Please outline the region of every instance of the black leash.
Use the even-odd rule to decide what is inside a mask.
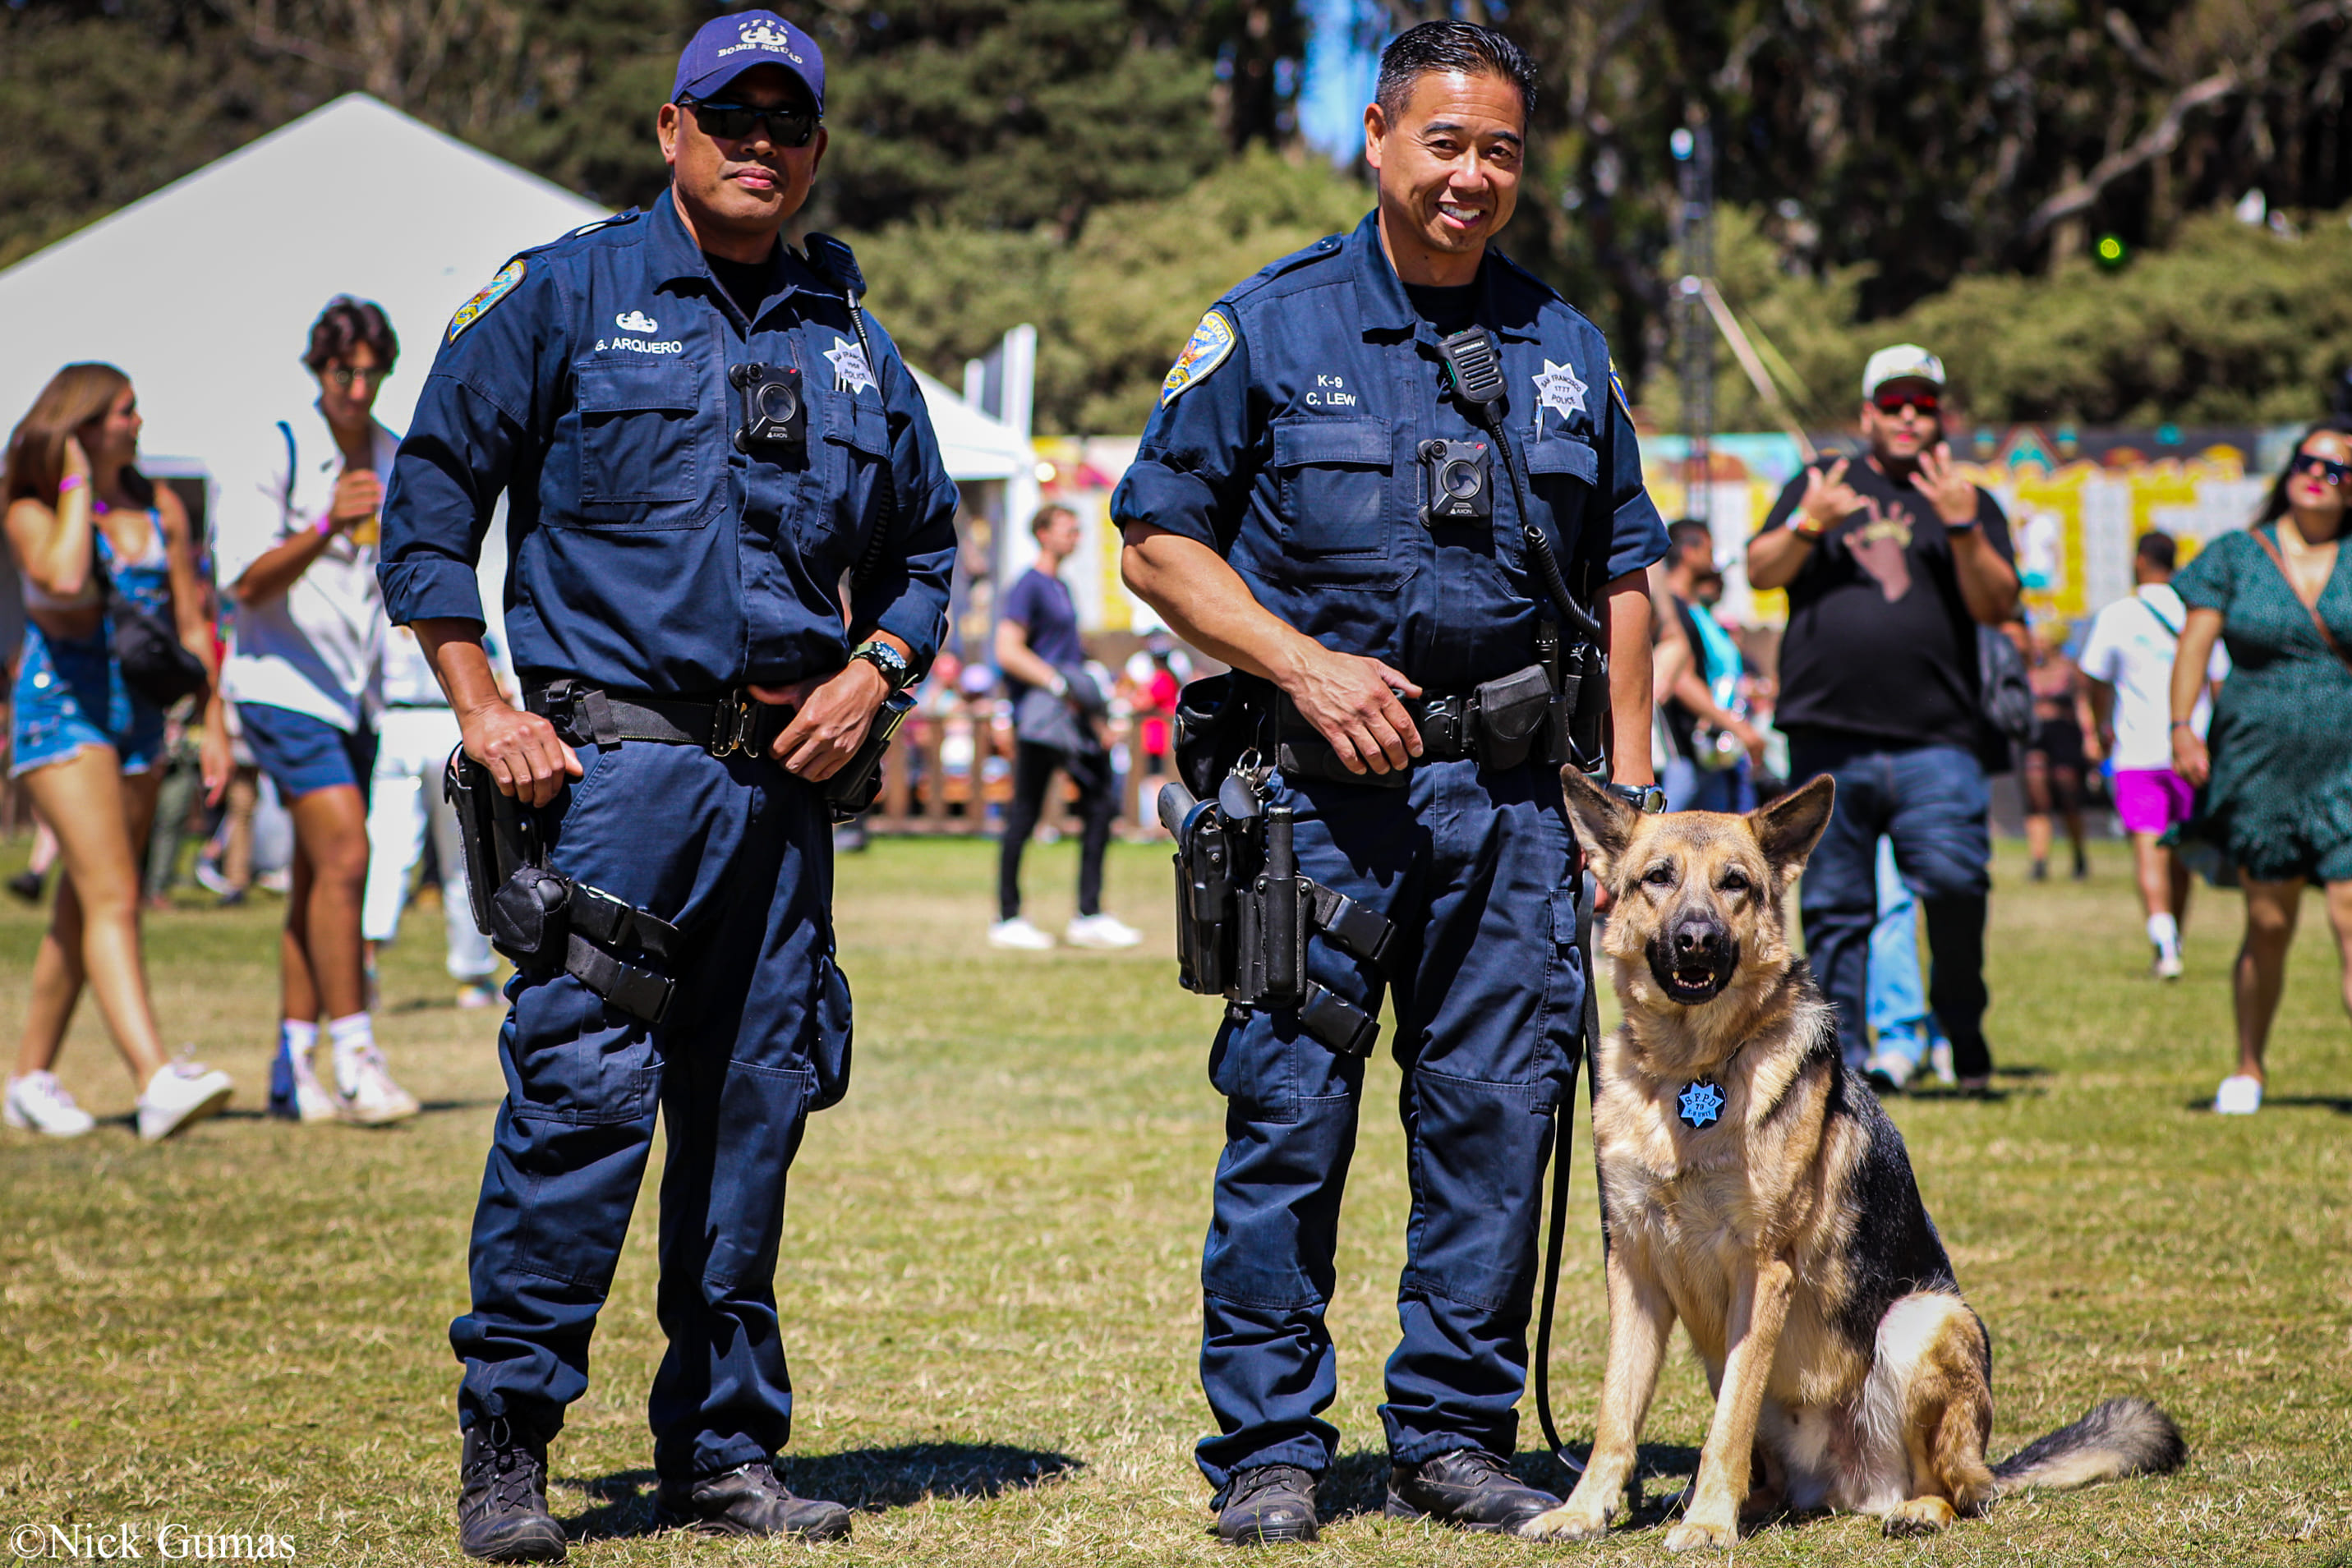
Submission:
[[[1549,1399],[1549,1354],[1565,1231],[1576,1082],[1580,1065],[1598,1042],[1599,1028],[1597,982],[1592,961],[1592,893],[1580,859],[1576,946],[1581,960],[1585,984],[1577,1049],[1571,1056],[1564,1092],[1555,1107],[1555,1153],[1551,1164],[1549,1229],[1535,1354],[1535,1391],[1540,1428],[1553,1457],[1572,1474],[1581,1474],[1586,1466],[1569,1452],[1556,1427]]]

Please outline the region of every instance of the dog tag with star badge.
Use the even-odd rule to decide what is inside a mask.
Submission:
[[[1680,1120],[1695,1130],[1702,1129],[1719,1120],[1725,1101],[1723,1091],[1712,1082],[1702,1079],[1689,1083],[1679,1096],[1678,1113]]]

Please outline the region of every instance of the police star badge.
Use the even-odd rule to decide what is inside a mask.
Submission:
[[[824,357],[832,363],[835,372],[835,389],[853,394],[861,390],[875,387],[876,383],[861,345],[847,341],[836,336],[832,349],[824,352]]]
[[[1695,1130],[1702,1129],[1720,1119],[1725,1101],[1723,1091],[1711,1081],[1701,1079],[1688,1084],[1678,1098],[1678,1116],[1685,1124]]]
[[[1164,407],[1190,387],[1202,381],[1228,357],[1237,339],[1233,326],[1220,311],[1213,309],[1204,315],[1164,380],[1159,402]]]
[[[487,285],[458,308],[448,327],[447,340],[451,342],[518,287],[526,273],[526,262],[518,256],[509,260]]]
[[[1571,414],[1588,412],[1585,398],[1589,384],[1579,377],[1572,362],[1557,364],[1545,358],[1543,372],[1531,376],[1538,394],[1539,422],[1542,410],[1550,409],[1558,412],[1565,422]]]

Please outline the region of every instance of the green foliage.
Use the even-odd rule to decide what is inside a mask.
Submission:
[[[2170,248],[2139,253],[2119,270],[2076,259],[2047,277],[1970,277],[1895,318],[1864,321],[1858,298],[1866,269],[1856,266],[1820,277],[1778,267],[1754,212],[1732,207],[1723,212],[1717,239],[1719,287],[1742,324],[1794,371],[1795,388],[1772,367],[1787,398],[1809,428],[1841,425],[1852,418],[1863,363],[1875,348],[1906,340],[1926,345],[1945,359],[1959,402],[1974,418],[2001,422],[2065,418],[2094,424],[2275,423],[2316,416],[2329,379],[2352,360],[2352,212],[2315,215],[2305,231],[2284,235],[2214,212],[2186,222]],[[1717,426],[1724,430],[1772,429],[1776,423],[1725,348],[1717,347]],[[1649,406],[1663,415],[1677,406],[1670,366],[1659,363],[1643,384]]]
[[[984,352],[1011,327],[1027,321],[1040,329],[1036,421],[1040,432],[1138,432],[1151,410],[1163,375],[1203,310],[1228,288],[1270,262],[1332,232],[1351,228],[1370,205],[1369,192],[1316,158],[1289,159],[1260,148],[1170,200],[1132,202],[1099,209],[1073,244],[1040,228],[1024,234],[942,222],[899,226],[871,235],[847,235],[873,287],[869,300],[909,359],[956,386],[963,360]]]
[[[843,49],[827,94],[841,108],[834,120],[826,205],[837,223],[863,230],[919,214],[963,226],[1018,229],[1045,225],[1075,235],[1092,209],[1109,203],[1174,195],[1217,162],[1223,150],[1209,110],[1213,68],[1180,47],[1168,16],[1140,0],[929,0],[881,14],[886,23]]]
[[[2186,224],[2175,246],[2142,255],[2118,273],[2075,262],[2047,279],[1988,277],[1965,280],[1871,334],[1890,341],[1910,337],[1942,352],[1969,407],[1981,417],[2006,420],[2069,417],[2091,423],[2291,422],[2318,415],[2328,379],[2352,360],[2352,211],[2315,216],[2302,235],[2287,238],[2215,212]]]

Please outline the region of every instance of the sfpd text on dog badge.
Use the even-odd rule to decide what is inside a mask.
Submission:
[[[1719,1120],[1725,1101],[1724,1093],[1718,1086],[1706,1080],[1699,1080],[1688,1084],[1679,1096],[1678,1113],[1681,1120],[1694,1129],[1701,1129]]]

